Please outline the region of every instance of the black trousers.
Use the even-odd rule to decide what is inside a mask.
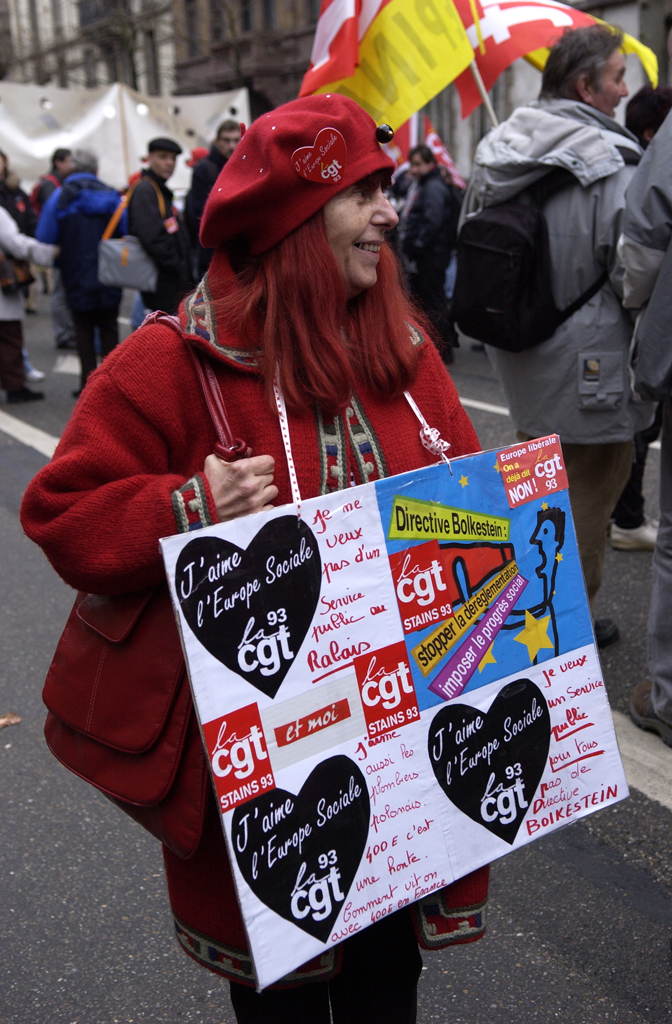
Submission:
[[[102,355],[106,357],[118,344],[118,330],[117,321],[119,306],[108,308],[99,308],[82,311],[72,311],[72,315],[75,332],[75,339],[81,364],[80,388],[84,387],[89,375],[96,369],[97,361],[94,343],[94,333],[96,325],[100,332]]]
[[[258,994],[253,989],[231,982],[231,998],[238,1024],[331,1024],[407,1024],[416,1024],[417,986],[422,964],[409,910],[401,910],[348,939],[343,943],[343,965],[338,975],[329,982],[308,983],[292,989],[270,989]]]
[[[25,378],[22,354],[23,339],[22,322],[18,321],[0,321],[0,387],[8,392],[19,391],[25,384]]]
[[[654,421],[650,426],[634,435],[634,452],[632,468],[630,477],[614,510],[613,517],[617,526],[622,529],[636,529],[644,523],[645,519],[644,511],[643,480],[648,449],[649,445],[659,437],[662,424],[662,403],[657,406]]]
[[[454,340],[454,334],[449,314],[449,305],[444,290],[445,277],[447,264],[442,261],[416,259],[417,273],[409,275],[409,283],[412,294],[427,316],[438,334],[443,347],[443,353],[448,352]]]

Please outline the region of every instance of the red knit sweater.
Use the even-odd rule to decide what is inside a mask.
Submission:
[[[31,482],[22,505],[22,522],[27,535],[42,547],[58,573],[74,588],[100,594],[124,594],[165,580],[158,539],[193,526],[215,522],[214,503],[201,469],[216,440],[201,388],[182,340],[170,327],[154,324],[140,329],[108,356],[100,369],[91,377],[52,460]],[[404,397],[385,402],[362,389],[343,416],[326,420],[314,408],[288,418],[301,495],[307,498],[341,487],[407,471],[437,461],[420,443],[418,421]],[[220,826],[212,800],[201,843],[195,856],[186,862],[164,849],[171,904],[178,920],[178,937],[186,950],[203,964],[239,980],[250,980],[249,956]],[[279,504],[291,501],[290,483],[278,420],[265,401],[259,369],[239,339],[223,336],[206,317],[206,307],[197,291],[186,304],[182,319],[193,342],[211,355],[224,396],[233,434],[244,439],[256,455],[273,455]],[[419,373],[410,391],[426,419],[451,445],[449,456],[459,456],[479,450],[477,437],[433,345],[419,336]],[[463,879],[452,906],[477,904],[484,898],[488,875],[480,872],[476,886]]]

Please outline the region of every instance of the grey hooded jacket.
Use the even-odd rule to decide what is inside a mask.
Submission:
[[[648,148],[634,176],[628,191],[622,234],[617,247],[624,268],[624,304],[632,308],[649,306],[638,322],[635,367],[635,385],[642,394],[661,399],[672,392],[672,311],[669,298],[672,285],[672,119],[668,116]]]
[[[562,310],[609,269],[609,279],[599,292],[561,326],[550,339],[521,353],[511,353],[488,347],[488,354],[503,386],[516,429],[536,437],[556,431],[566,443],[583,444],[626,442],[652,418],[649,406],[632,398],[628,372],[628,352],[632,329],[631,317],[622,307],[622,267],[615,257],[627,189],[642,151],[634,136],[610,117],[585,104],[569,100],[539,100],[516,110],[508,120],[487,134],[479,145],[462,215],[463,220],[483,208],[511,198],[555,168],[568,169],[578,181],[553,194],[543,206],[548,226],[555,303]]]

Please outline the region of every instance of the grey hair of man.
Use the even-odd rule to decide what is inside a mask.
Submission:
[[[71,158],[73,173],[88,173],[97,174],[98,168],[98,157],[92,150],[81,148],[73,150]]]
[[[597,92],[601,91],[603,74],[611,55],[623,45],[623,37],[621,31],[612,31],[597,25],[590,27],[566,31],[551,49],[543,74],[539,99],[580,99],[576,86],[579,79],[585,76],[586,84]]]

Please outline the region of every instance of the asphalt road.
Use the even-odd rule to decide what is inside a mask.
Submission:
[[[41,552],[22,535],[18,519],[21,494],[46,457],[0,432],[0,563],[2,567],[0,651],[0,715],[10,710],[21,716],[21,724],[0,731],[0,886],[0,1024],[113,1024],[117,1022],[230,1024],[234,1020],[226,983],[187,959],[172,938],[159,845],[100,795],[59,766],[46,749],[42,735],[44,712],[40,692],[46,670],[72,602],[72,592],[56,577]],[[670,940],[672,933],[672,811],[634,789],[630,799],[511,854],[493,866],[488,935],[480,943],[426,955],[420,988],[419,1023],[524,1024],[531,1022],[653,1024],[672,1020]],[[612,707],[626,713],[629,690],[645,673],[645,626],[650,584],[650,555],[609,551],[597,613],[618,619],[623,639],[607,651],[602,663]],[[0,409],[53,435],[61,433],[72,408],[76,376],[52,372],[56,359],[46,315],[29,317],[25,330],[33,362],[48,373],[45,403]],[[452,372],[460,393],[470,399],[502,406],[505,401],[484,354],[460,349]],[[469,409],[484,447],[501,446],[514,438],[510,421],[503,415]],[[646,479],[648,510],[655,515],[658,453],[652,451]]]

